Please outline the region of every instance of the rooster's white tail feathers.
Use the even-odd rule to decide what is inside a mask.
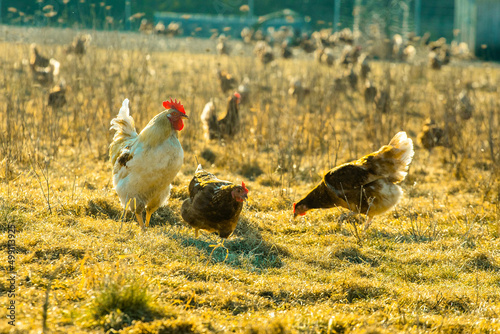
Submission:
[[[114,140],[127,137],[136,137],[137,133],[135,127],[135,123],[133,119],[130,115],[129,106],[129,100],[125,99],[123,102],[118,114],[116,118],[111,121],[111,126],[110,130],[115,130],[116,132],[114,138]]]
[[[114,130],[116,131],[112,142],[110,146],[110,157],[113,164],[114,164],[123,149],[133,141],[138,135],[135,128],[135,123],[133,119],[130,115],[129,106],[129,100],[125,99],[122,104],[122,106],[116,118],[111,121],[111,125],[110,130]]]

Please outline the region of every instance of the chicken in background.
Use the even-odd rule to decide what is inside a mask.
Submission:
[[[364,98],[365,104],[369,105],[373,105],[374,102],[377,95],[377,89],[374,85],[372,81],[366,78],[365,83]]]
[[[466,90],[462,90],[459,94],[456,101],[455,106],[455,111],[459,117],[463,120],[468,120],[472,117],[475,110],[475,108],[471,98],[469,96],[467,91]]]
[[[151,215],[168,200],[171,188],[171,183],[179,171],[183,163],[183,150],[178,138],[178,131],[182,130],[184,126],[183,119],[188,117],[180,101],[172,100],[163,102],[164,111],[155,116],[139,134],[136,132],[134,120],[130,115],[129,106],[129,100],[125,99],[117,116],[111,122],[111,129],[116,131],[110,147],[110,160],[113,166],[113,184],[123,207],[127,207],[134,212],[142,230],[149,226]],[[146,209],[146,223],[144,227],[142,214]]]
[[[217,53],[220,55],[229,55],[230,53],[230,48],[227,42],[227,37],[223,34],[222,34],[218,37],[218,41],[216,47]]]
[[[386,87],[379,91],[375,99],[376,108],[377,112],[385,114],[387,114],[391,112],[391,104],[392,102],[390,90],[390,86],[388,84]]]
[[[50,64],[50,59],[41,55],[38,50],[38,47],[35,42],[30,45],[30,57],[29,64],[30,62],[30,67],[35,68],[45,68],[49,66]]]
[[[399,132],[393,138],[388,145],[383,146],[377,151],[367,155],[355,161],[343,164],[332,169],[325,174],[322,181],[304,197],[293,206],[294,218],[312,209],[340,207],[369,216],[364,228],[368,228],[374,216],[388,211],[398,203],[403,193],[402,188],[397,184],[403,181],[407,174],[408,167],[412,160],[414,153],[412,140],[408,138],[405,132]]]
[[[215,139],[230,138],[234,137],[239,130],[240,124],[238,105],[241,97],[239,93],[236,92],[228,98],[226,113],[222,119],[218,119],[216,106],[213,100],[212,100],[206,104],[200,117],[204,128],[205,137],[210,140]]]
[[[58,109],[58,108],[62,108],[67,102],[65,95],[66,93],[66,85],[64,81],[61,81],[61,82],[50,89],[49,93],[48,102],[48,106]]]
[[[430,51],[428,55],[429,59],[429,64],[432,69],[439,70],[442,66],[450,63],[451,57],[451,53],[450,49],[446,43],[446,38],[441,38],[436,41],[429,43],[429,49]]]
[[[429,65],[432,69],[436,70],[440,70],[442,66],[443,65],[441,60],[438,57],[437,53],[433,51],[432,51],[428,53],[429,61]]]
[[[84,55],[86,52],[87,46],[88,44],[91,40],[91,35],[89,34],[83,34],[85,35],[76,36],[74,39],[71,44],[66,47],[65,52],[68,54]]]
[[[223,93],[225,93],[230,90],[234,88],[236,86],[237,82],[233,75],[226,71],[222,70],[218,66],[217,72],[216,72],[220,87]]]
[[[428,117],[425,122],[421,131],[417,137],[418,141],[422,146],[425,149],[430,153],[434,147],[438,147],[438,146],[451,148],[451,144],[449,136],[446,130],[442,127],[438,126],[434,120]]]
[[[342,51],[341,55],[339,59],[339,63],[345,66],[348,66],[349,64],[353,65],[357,63],[358,59],[361,55],[361,47],[359,46],[345,45],[344,49]]]
[[[227,181],[220,180],[213,174],[202,169],[199,164],[194,176],[189,185],[189,198],[184,201],[181,208],[181,214],[183,219],[191,226],[195,229],[195,235],[196,239],[200,228],[209,232],[217,232],[221,238],[226,239],[232,234],[236,227],[244,203],[248,197],[248,190],[243,182],[240,186]]]
[[[302,84],[301,80],[300,80],[296,78],[292,78],[290,81],[290,86],[288,90],[288,94],[293,97],[298,101],[302,101],[305,97],[306,96],[310,94],[310,89]]]
[[[59,74],[60,66],[59,62],[53,58],[47,58],[41,55],[38,50],[37,46],[34,42],[30,47],[30,53],[29,64],[34,80],[43,85],[47,85],[52,84]]]
[[[253,51],[256,57],[265,65],[273,61],[275,57],[272,48],[267,42],[263,41],[260,41],[255,44],[254,51]]]
[[[330,48],[318,47],[314,52],[314,56],[316,60],[320,63],[326,64],[326,65],[330,66],[334,65],[335,61],[335,57],[332,49]]]

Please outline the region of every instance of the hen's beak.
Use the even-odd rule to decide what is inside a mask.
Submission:
[[[294,212],[294,214],[293,218],[295,219],[299,214]]]
[[[243,201],[246,201],[248,199],[248,195],[246,193],[241,196],[241,197]]]

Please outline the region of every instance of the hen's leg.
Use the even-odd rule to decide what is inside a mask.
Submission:
[[[199,229],[195,228],[195,239],[199,238],[198,237],[199,231]]]
[[[151,216],[154,211],[150,211],[149,209],[146,209],[146,225],[145,223],[146,228],[149,227],[149,223],[151,218]]]
[[[137,213],[136,211],[136,217],[140,227],[143,231],[145,230],[142,216],[142,211],[141,213]]]

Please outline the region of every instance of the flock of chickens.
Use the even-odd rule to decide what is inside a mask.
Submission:
[[[125,99],[117,117],[111,121],[111,127],[115,132],[110,148],[110,160],[113,166],[113,184],[123,207],[134,212],[142,230],[148,227],[152,214],[168,201],[172,182],[182,167],[184,154],[178,135],[188,117],[180,101],[172,100],[163,102],[164,111],[155,116],[139,134],[136,130],[134,121],[129,112],[129,100]],[[414,154],[412,140],[403,132],[398,132],[389,143],[378,150],[355,161],[338,166],[327,172],[319,184],[293,205],[293,217],[304,215],[308,210],[337,207],[341,207],[368,216],[365,229],[369,227],[373,217],[389,210],[397,204],[403,193],[398,183],[404,180]],[[181,216],[194,229],[197,237],[199,229],[217,233],[223,239],[228,238],[234,231],[249,191],[244,184],[238,185],[219,179],[199,165],[188,187],[190,197],[184,201],[181,208]],[[353,88],[357,87],[358,75],[365,80],[364,98],[366,103],[374,103],[379,111],[384,112],[389,105],[390,93],[384,90],[378,91],[369,79],[370,67],[368,62],[369,56],[361,47],[354,44],[352,33],[342,31],[335,35],[322,32],[299,41],[299,45],[307,52],[315,52],[316,61],[329,66],[336,63],[347,68],[346,76],[334,82],[339,91],[345,82]],[[239,86],[235,77],[218,66],[216,74],[221,90],[226,93],[237,90],[228,97],[225,116],[220,119],[215,101],[211,100],[205,106],[201,115],[201,122],[207,140],[231,139],[239,132],[239,104],[248,100],[249,81],[246,77]],[[42,56],[34,43],[30,49],[29,64],[34,80],[44,85],[52,85],[58,76],[60,63],[56,60]],[[436,146],[450,146],[450,133],[429,118],[417,138],[424,148],[430,150]],[[64,80],[50,89],[48,105],[59,109],[66,103]],[[264,39],[255,43],[254,54],[265,64],[274,60],[273,47]],[[465,91],[458,96],[457,114],[464,119],[471,118],[473,106]],[[449,61],[450,52],[441,44],[432,45],[432,51],[435,55],[430,65],[437,70],[438,53],[440,65]],[[85,35],[77,37],[65,52],[82,56],[91,37]],[[288,93],[299,101],[311,92],[297,79],[292,79]],[[391,54],[406,59],[412,54],[412,48],[407,45],[402,49],[402,41],[396,39],[390,45]],[[293,57],[290,41],[284,39],[280,44],[283,58]],[[230,53],[224,37],[219,37],[217,47],[219,53]],[[332,47],[341,42],[345,44],[339,60],[335,59]],[[145,223],[142,217],[145,210]]]
[[[66,85],[63,79],[59,80],[60,66],[60,62],[53,58],[48,58],[40,54],[37,45],[34,43],[30,45],[29,66],[30,71],[35,82],[43,86],[51,86],[48,97],[48,106],[56,109],[61,108],[66,104]],[[65,53],[80,56],[85,54],[87,46],[91,39],[90,35],[86,34],[84,35],[76,36],[72,42],[65,49]],[[57,80],[59,82],[54,85]]]

